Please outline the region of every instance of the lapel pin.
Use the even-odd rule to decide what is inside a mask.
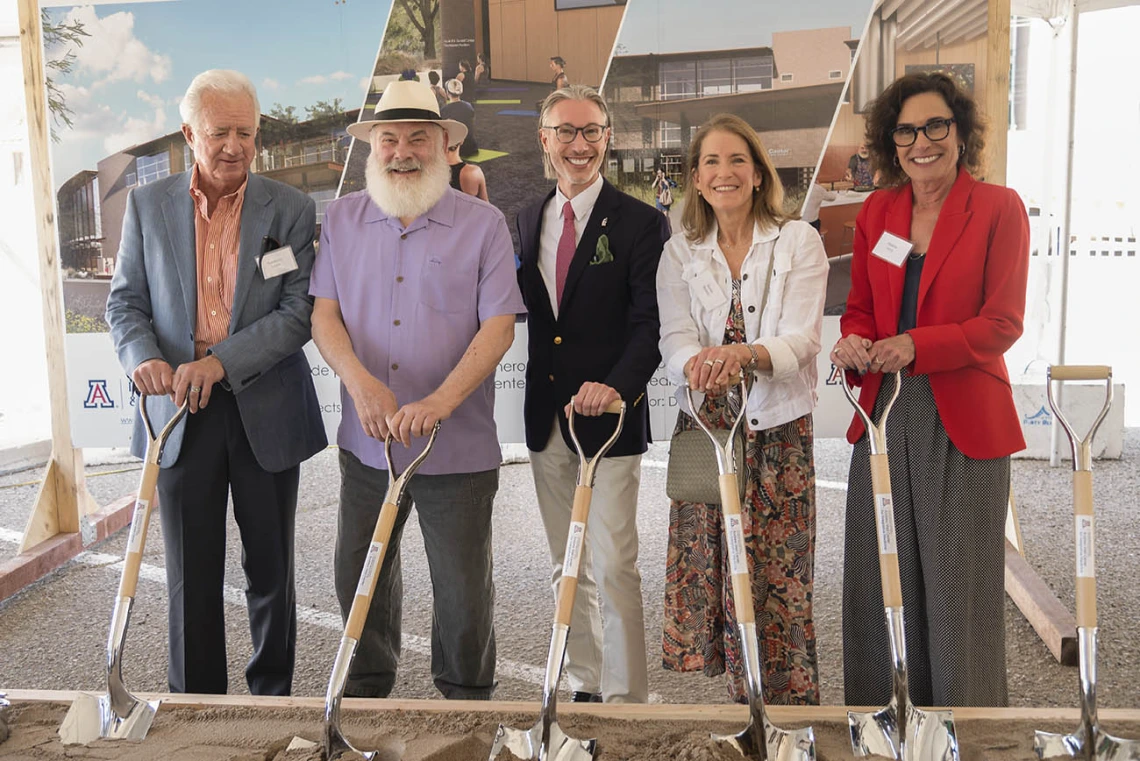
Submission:
[[[608,220],[608,216],[601,221],[601,227],[604,228],[607,226]]]

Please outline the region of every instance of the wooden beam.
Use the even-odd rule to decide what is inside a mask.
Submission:
[[[1005,562],[1005,590],[1038,634],[1058,662],[1066,666],[1078,666],[1078,646],[1075,619],[1068,609],[1063,605],[1012,544],[1007,539]]]
[[[988,7],[987,59],[986,64],[987,80],[985,103],[981,104],[989,123],[986,139],[989,154],[985,181],[1004,186],[1006,180],[1010,82],[1009,77],[1011,58],[1010,33],[1011,11],[1011,0],[990,0]]]
[[[52,453],[20,550],[25,551],[57,533],[80,533],[81,519],[95,504],[87,491],[81,451],[72,446],[68,405],[64,338],[65,330],[61,275],[58,253],[55,204],[50,171],[50,142],[43,45],[38,0],[18,0],[18,7],[28,129],[30,165],[36,226],[52,433]]]

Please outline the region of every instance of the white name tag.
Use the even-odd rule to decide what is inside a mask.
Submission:
[[[703,307],[707,310],[714,310],[722,306],[725,300],[725,295],[720,285],[708,270],[703,270],[691,280],[691,285]]]
[[[876,256],[896,266],[901,266],[914,246],[913,242],[906,240],[885,230],[878,242],[871,252]]]
[[[297,263],[291,246],[287,245],[266,253],[261,256],[259,263],[264,279],[270,279],[298,269]]]

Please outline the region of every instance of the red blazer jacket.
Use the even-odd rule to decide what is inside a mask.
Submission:
[[[1011,189],[974,180],[962,169],[940,211],[922,271],[918,298],[916,327],[908,332],[915,343],[915,359],[908,371],[928,376],[940,417],[951,442],[967,457],[982,459],[1006,456],[1025,447],[1003,356],[1021,334],[1026,297],[1029,249],[1028,217],[1019,196]],[[894,189],[876,192],[867,199],[857,219],[852,260],[852,284],[841,326],[842,335],[854,334],[874,340],[896,335],[906,267],[898,267],[870,253],[885,230],[909,240],[913,199],[910,183]],[[862,384],[860,403],[870,411],[884,376],[848,374],[849,381]],[[852,444],[862,435],[863,425],[856,415],[847,436]]]

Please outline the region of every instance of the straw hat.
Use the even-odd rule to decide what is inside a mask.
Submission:
[[[452,144],[463,141],[467,135],[466,125],[454,120],[441,118],[438,103],[434,94],[428,85],[413,81],[396,81],[387,85],[375,109],[374,119],[358,122],[348,126],[347,131],[354,138],[367,141],[372,128],[379,124],[406,122],[430,122],[438,124],[448,133],[448,142]]]

